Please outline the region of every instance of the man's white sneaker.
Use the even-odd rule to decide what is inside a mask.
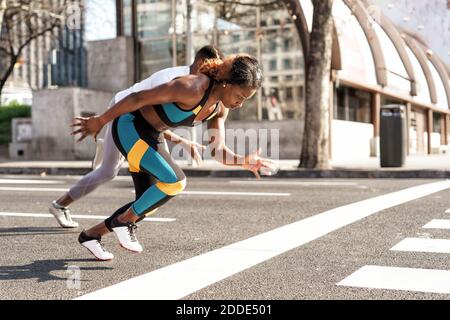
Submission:
[[[78,223],[72,220],[70,214],[70,210],[66,207],[61,206],[55,202],[54,200],[49,208],[49,211],[56,219],[62,228],[76,228],[80,225]]]
[[[106,250],[104,247],[102,241],[101,243],[101,238],[96,238],[90,237],[86,235],[84,230],[80,234],[78,238],[79,243],[83,246],[87,248],[96,258],[97,260],[104,261],[108,261],[113,259],[114,255]]]
[[[130,223],[130,224],[122,226],[117,226],[112,228],[118,239],[121,246],[126,249],[136,253],[140,253],[143,251],[143,247],[142,247],[137,239],[136,234],[137,225],[132,223]]]

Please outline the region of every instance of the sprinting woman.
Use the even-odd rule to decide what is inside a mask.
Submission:
[[[118,173],[122,165],[124,158],[115,145],[111,132],[111,127],[110,123],[107,127],[103,143],[103,157],[101,165],[86,175],[73,186],[71,187],[69,191],[50,204],[49,210],[57,220],[61,227],[66,228],[74,228],[78,227],[78,223],[72,220],[69,209],[69,205],[85,196],[93,191],[100,185],[112,180]],[[223,56],[219,49],[210,45],[202,47],[196,54],[194,61],[190,67],[186,66],[182,66],[164,69],[155,73],[148,78],[136,84],[131,87],[116,94],[110,105],[111,106],[133,93],[150,89],[167,82],[177,77],[184,76],[190,74],[196,74],[200,65],[207,59],[217,58],[221,59]],[[164,133],[164,138],[177,144],[180,143],[198,163],[201,159],[199,149],[204,149],[204,146],[180,137],[167,129]],[[141,195],[136,193],[136,199]]]
[[[114,256],[104,248],[100,238],[109,232],[115,232],[121,246],[133,252],[141,253],[143,249],[136,236],[136,227],[135,222],[147,213],[153,212],[169,200],[184,190],[186,183],[186,176],[163,147],[163,131],[180,126],[193,126],[206,121],[208,126],[209,146],[212,156],[218,161],[226,165],[238,166],[251,171],[259,178],[258,169],[269,166],[270,161],[260,157],[260,150],[246,156],[236,154],[225,146],[225,130],[224,123],[230,109],[240,108],[246,100],[252,97],[260,86],[262,74],[257,60],[249,55],[240,54],[220,59],[207,59],[199,70],[200,74],[181,77],[152,89],[131,94],[101,115],[87,118],[77,117],[73,127],[80,127],[71,133],[80,135],[79,142],[89,135],[96,136],[105,124],[113,120],[112,135],[118,148],[128,161],[136,192],[141,194],[137,200],[120,208],[108,219],[87,230],[83,230],[79,236],[79,243],[85,247],[99,260],[111,260]]]

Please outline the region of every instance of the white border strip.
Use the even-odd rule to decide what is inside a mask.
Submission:
[[[48,180],[40,180],[34,179],[36,180],[18,179],[0,179],[0,184],[62,184],[66,183],[64,181]]]
[[[0,216],[22,217],[39,218],[53,218],[55,217],[51,214],[41,213],[22,213],[4,212],[0,212]],[[73,215],[72,213],[71,217],[73,218],[80,219],[84,219],[103,220],[109,217],[108,216],[94,215]],[[143,221],[164,222],[171,222],[176,220],[177,219],[169,218],[156,218],[148,217],[143,220]]]
[[[433,219],[428,223],[421,228],[438,229],[450,229],[450,218],[449,220],[445,219]]]
[[[424,292],[450,294],[450,270],[425,269],[376,266],[369,265],[361,268],[337,284],[340,286],[345,286],[366,288],[385,289]]]
[[[287,197],[291,195],[291,193],[275,193],[253,192],[237,192],[215,191],[184,191],[178,196],[187,195],[210,195],[233,196],[263,196],[261,197],[270,196],[274,196]],[[0,187],[0,191],[25,191],[30,192],[28,191],[45,192],[66,192],[70,189],[66,188],[28,188],[22,187],[24,188],[18,187]]]
[[[406,238],[390,249],[390,250],[395,251],[421,252],[442,253],[450,253],[450,239],[438,239],[416,238]]]
[[[128,299],[132,300],[153,299],[159,300],[180,299],[186,296],[233,275],[334,231],[383,210],[450,188],[450,182],[448,180],[417,186],[336,208],[250,238],[174,264],[85,295],[76,299]]]
[[[285,185],[289,186],[289,185],[312,186],[357,186],[360,184],[353,182],[332,182],[320,181],[322,182],[314,181],[277,181],[261,180],[257,181],[237,180],[233,180],[228,182],[231,184],[250,185]]]

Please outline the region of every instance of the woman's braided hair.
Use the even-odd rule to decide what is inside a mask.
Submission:
[[[200,66],[199,71],[204,74],[212,78],[217,82],[224,82],[241,86],[246,87],[259,88],[261,85],[262,77],[262,73],[257,59],[252,56],[245,54],[237,54],[239,55],[229,56],[223,59],[208,59]]]

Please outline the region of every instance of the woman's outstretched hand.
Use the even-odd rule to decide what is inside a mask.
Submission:
[[[91,117],[74,117],[74,121],[71,125],[72,128],[79,128],[73,131],[72,131],[71,135],[81,134],[81,135],[77,142],[84,140],[87,136],[92,135],[95,141],[99,132],[100,132],[104,125],[101,120],[99,116],[93,116]]]
[[[257,179],[260,179],[260,175],[258,171],[262,168],[269,168],[273,167],[274,163],[271,160],[260,157],[261,152],[261,148],[260,148],[255,152],[253,153],[248,155],[244,158],[244,162],[242,166],[245,169],[253,172],[253,173]]]

